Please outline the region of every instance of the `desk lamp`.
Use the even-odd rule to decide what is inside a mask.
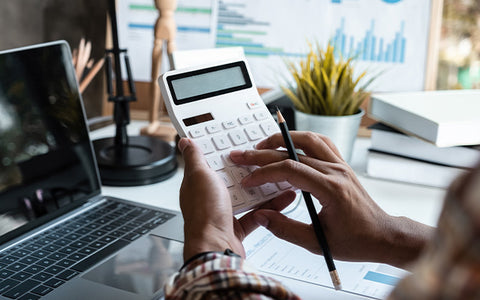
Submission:
[[[113,49],[106,49],[105,65],[107,81],[108,101],[114,102],[114,120],[116,127],[115,137],[94,140],[93,144],[100,172],[102,184],[114,186],[128,186],[143,185],[158,182],[168,178],[173,175],[177,167],[177,163],[174,148],[168,143],[155,137],[145,136],[127,136],[127,126],[130,122],[129,102],[136,101],[135,89],[128,57],[127,50],[119,47],[116,13],[115,0],[108,0],[112,34]],[[125,95],[122,79],[121,56],[123,54],[127,78],[129,95]],[[115,94],[113,90],[113,76],[115,81]],[[113,71],[112,68],[112,56],[113,58]]]

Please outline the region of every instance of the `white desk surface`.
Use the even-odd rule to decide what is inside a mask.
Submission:
[[[386,181],[365,177],[366,154],[370,143],[370,139],[358,137],[356,141],[351,164],[360,181],[373,199],[388,213],[392,215],[405,216],[423,223],[434,226],[439,216],[442,207],[445,189],[434,188]],[[147,204],[179,211],[179,190],[183,176],[183,161],[179,156],[179,167],[174,176],[165,181],[149,185],[133,187],[118,187],[102,186],[103,194],[136,201]],[[320,298],[329,299],[335,297],[335,299],[358,299],[362,297],[341,292],[336,292],[330,289],[294,280],[288,280],[281,278],[283,282],[304,299],[316,299]],[[91,132],[92,139],[111,137],[116,133],[113,125]],[[148,122],[134,121],[128,127],[128,135],[138,135],[140,128]]]

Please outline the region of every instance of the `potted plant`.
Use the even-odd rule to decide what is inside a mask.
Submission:
[[[287,67],[294,80],[281,88],[293,103],[295,110],[295,124],[297,130],[313,131],[327,135],[335,144],[346,161],[350,161],[353,146],[364,111],[359,106],[371,95],[367,88],[374,78],[372,78],[360,86],[360,82],[366,75],[365,71],[355,77],[353,65],[353,58],[343,59],[342,57],[336,58],[334,46],[328,44],[324,51],[317,44],[315,49],[310,43],[310,50],[306,57],[298,62],[287,62]]]

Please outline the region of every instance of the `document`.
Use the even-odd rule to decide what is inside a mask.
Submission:
[[[259,228],[246,238],[243,244],[246,251],[247,262],[254,267],[263,272],[290,278],[333,289],[329,273],[323,256],[313,254],[307,250],[278,238],[264,228]],[[376,263],[364,263],[335,261],[336,267],[342,282],[343,291],[372,298],[381,299],[386,298],[400,279],[409,273],[408,272],[388,265]],[[296,209],[286,215],[289,217],[310,224],[308,213],[302,202]]]

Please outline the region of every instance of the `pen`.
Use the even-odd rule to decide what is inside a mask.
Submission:
[[[336,290],[341,290],[341,282],[332,257],[323,229],[319,221],[318,216],[311,197],[310,193],[302,190],[303,197],[305,201],[312,223],[317,240],[322,250],[329,272],[333,285]],[[296,152],[286,123],[279,109],[277,107],[277,113],[278,123],[281,130],[282,134],[290,159],[298,162],[299,160]]]

